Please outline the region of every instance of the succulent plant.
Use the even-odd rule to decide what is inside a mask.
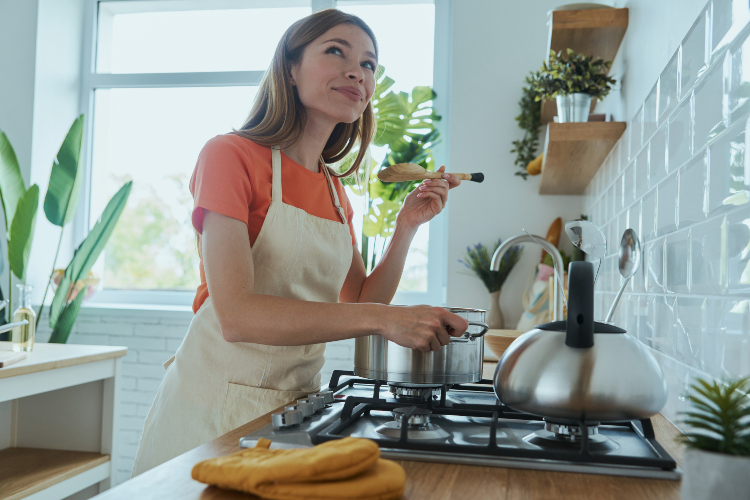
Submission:
[[[692,429],[678,439],[689,447],[709,451],[733,455],[750,456],[750,400],[748,396],[750,389],[750,377],[733,380],[708,382],[700,378],[693,384],[687,398],[693,408],[681,414],[685,416],[684,422]]]

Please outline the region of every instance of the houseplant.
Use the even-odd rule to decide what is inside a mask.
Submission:
[[[539,71],[530,73],[525,79],[526,84],[522,89],[522,96],[519,102],[521,113],[515,119],[524,133],[522,139],[513,141],[514,148],[509,152],[516,153],[516,159],[514,163],[517,168],[515,175],[521,176],[525,181],[530,173],[526,167],[537,157],[536,153],[539,142],[539,131],[541,123],[541,109],[538,89],[535,83],[541,76]]]
[[[480,242],[472,247],[467,247],[464,259],[458,261],[471,270],[472,274],[480,278],[490,294],[490,303],[486,321],[491,329],[501,329],[505,326],[499,302],[501,289],[509,274],[522,256],[523,248],[518,245],[513,246],[502,256],[498,272],[491,270],[491,260],[492,256],[502,242],[499,238],[491,252],[487,247]]]
[[[86,294],[86,278],[107,242],[126,204],[132,185],[132,181],[126,183],[110,200],[100,218],[76,250],[56,292],[50,310],[51,342],[62,343],[66,342]],[[39,189],[36,184],[26,189],[15,153],[6,134],[0,131],[0,192],[6,221],[8,246],[8,257],[11,273],[24,284],[33,237],[39,199]],[[62,230],[75,214],[80,193],[81,178],[79,162],[85,115],[80,115],[71,126],[53,162],[48,188],[44,201],[44,211],[47,218],[52,224],[61,228],[60,238],[52,266],[53,272],[62,242]],[[51,272],[37,318],[37,326],[43,310],[46,293],[52,279]],[[70,293],[72,287],[79,292],[75,295]],[[11,290],[12,279],[10,275],[9,286]]]
[[[684,457],[681,493],[683,500],[730,498],[747,498],[750,473],[750,400],[747,395],[750,390],[750,377],[733,380],[708,382],[700,378],[693,384],[687,398],[691,407],[689,411],[681,413],[685,416],[684,422],[691,430],[679,438],[687,447]]]
[[[364,197],[366,208],[361,238],[362,247],[361,251],[366,270],[370,272],[382,255],[388,238],[393,234],[397,215],[407,195],[418,185],[419,181],[384,183],[377,178],[377,173],[391,165],[401,163],[415,163],[430,171],[435,169],[431,148],[439,141],[439,133],[434,124],[441,119],[431,104],[437,95],[430,87],[422,86],[414,87],[411,93],[388,91],[395,81],[385,75],[385,69],[380,65],[376,77],[377,83],[373,96],[372,102],[377,121],[377,129],[373,141],[374,146],[387,146],[388,152],[380,165],[367,154],[357,174],[343,179],[343,184],[349,186],[356,194]],[[353,151],[333,167],[342,170],[348,169],[356,157],[358,151]]]
[[[561,50],[556,53],[551,50],[549,60],[543,62],[539,77],[535,82],[535,89],[540,95],[539,99],[550,98],[555,98],[557,102],[558,118],[560,122],[587,122],[592,98],[601,100],[608,94],[616,80],[607,74],[612,62],[578,53],[568,48],[564,57]]]

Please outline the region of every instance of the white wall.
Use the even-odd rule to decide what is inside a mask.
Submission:
[[[526,74],[541,67],[547,48],[547,11],[560,4],[560,0],[537,0],[533,2],[511,2],[491,0],[454,0],[451,39],[452,72],[450,84],[450,169],[463,172],[485,172],[485,180],[483,184],[466,183],[451,192],[447,207],[449,213],[448,238],[447,305],[487,308],[489,296],[480,279],[462,274],[466,270],[459,262],[467,246],[480,242],[491,246],[499,238],[505,239],[526,231],[545,237],[549,224],[560,215],[565,220],[579,218],[583,208],[581,196],[539,196],[539,177],[531,177],[526,181],[516,175],[511,141],[522,138],[522,132],[514,118],[521,112],[518,103]],[[514,328],[522,312],[520,294],[542,253],[538,245],[525,245],[524,257],[512,272],[503,288],[501,301],[507,328]],[[572,249],[564,235],[560,241],[567,252]],[[540,149],[543,144],[545,130],[543,126],[540,135]]]

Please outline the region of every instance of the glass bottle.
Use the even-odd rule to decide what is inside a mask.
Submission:
[[[13,314],[13,322],[28,320],[28,324],[23,326],[17,327],[12,330],[12,350],[17,352],[24,351],[30,351],[33,349],[35,334],[36,314],[31,306],[31,293],[33,286],[31,285],[18,284],[20,304]]]

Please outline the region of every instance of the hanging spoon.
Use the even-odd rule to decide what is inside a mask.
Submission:
[[[580,219],[567,222],[565,225],[565,232],[569,237],[574,246],[590,256],[599,260],[595,279],[595,283],[598,275],[602,260],[606,253],[607,242],[604,234],[598,226],[589,221]]]
[[[624,280],[618,293],[606,317],[605,322],[610,322],[612,317],[626,285],[637,270],[640,264],[641,250],[639,241],[636,232],[631,229],[626,229],[621,240],[619,251],[619,271]]]
[[[398,182],[429,179],[440,179],[444,173],[429,171],[417,164],[405,163],[400,163],[388,167],[377,174],[377,177],[384,182]],[[450,175],[454,176],[461,180],[470,180],[476,182],[482,182],[485,176],[481,173],[470,174],[450,172]]]

